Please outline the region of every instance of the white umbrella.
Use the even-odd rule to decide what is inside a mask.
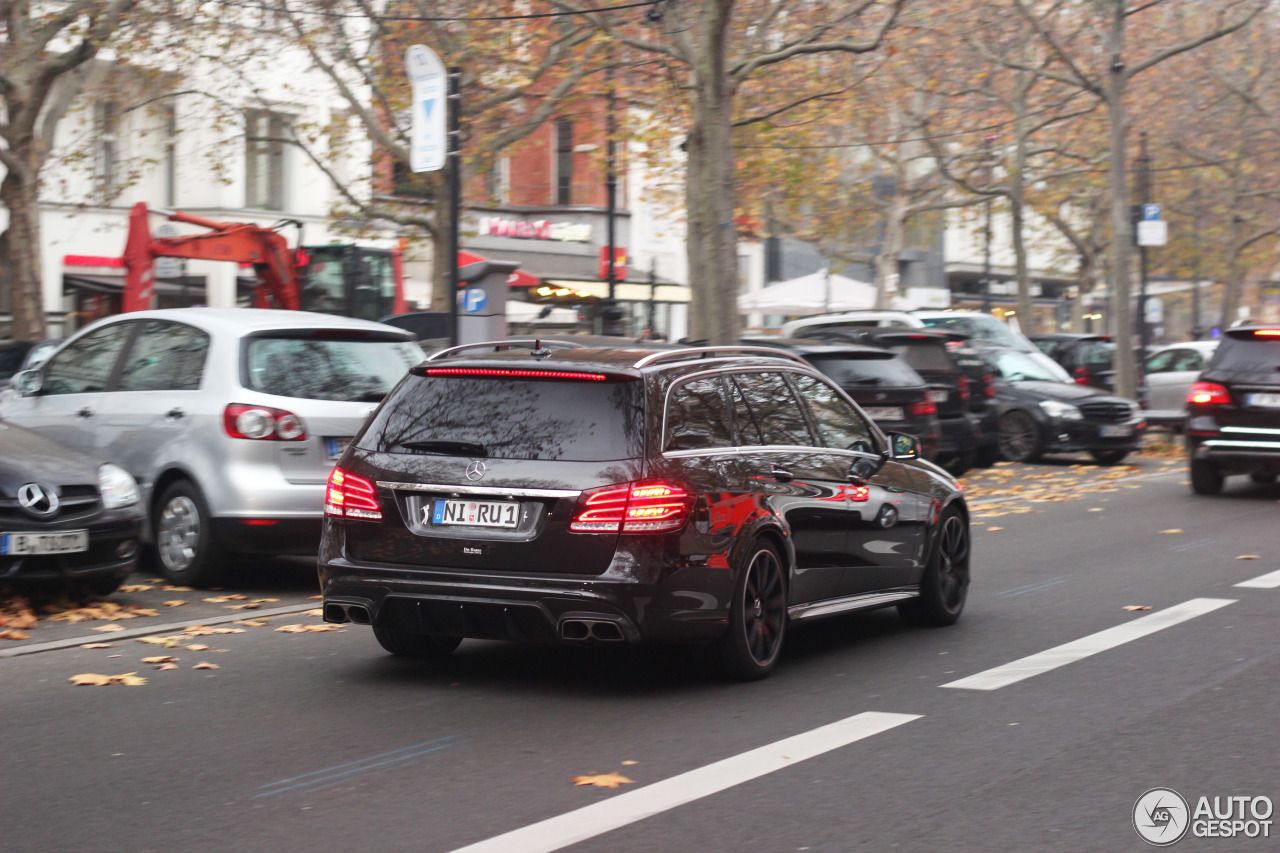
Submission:
[[[791,315],[805,315],[873,308],[875,304],[875,289],[872,284],[820,271],[812,274],[763,288],[757,291],[739,296],[738,309],[741,314],[753,313]]]

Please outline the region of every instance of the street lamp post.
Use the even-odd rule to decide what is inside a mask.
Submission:
[[[1150,325],[1147,318],[1148,280],[1148,255],[1147,246],[1140,243],[1139,247],[1140,263],[1140,288],[1138,301],[1139,335],[1140,346],[1139,356],[1136,360],[1136,384],[1140,401],[1145,399],[1146,392],[1144,370],[1146,356],[1150,342]],[[1140,134],[1140,154],[1135,163],[1135,175],[1138,185],[1137,197],[1141,206],[1151,202],[1151,182],[1150,161],[1147,145],[1147,133],[1143,130]]]

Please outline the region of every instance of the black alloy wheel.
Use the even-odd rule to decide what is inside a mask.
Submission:
[[[906,620],[916,624],[938,626],[952,625],[958,620],[965,606],[970,577],[969,565],[970,547],[970,535],[968,523],[962,513],[950,507],[940,519],[932,551],[922,579],[919,597],[898,605],[899,614]]]
[[[1112,466],[1118,464],[1124,460],[1130,451],[1125,450],[1095,450],[1090,452],[1099,465]]]
[[[419,634],[404,632],[388,626],[373,625],[373,634],[384,650],[394,655],[437,663],[445,661],[461,643],[460,637]]]
[[[178,480],[168,486],[155,505],[152,518],[152,530],[156,565],[167,579],[176,584],[200,588],[215,585],[225,572],[228,556],[212,529],[212,520],[200,490],[188,480]]]
[[[1224,482],[1224,477],[1220,470],[1212,463],[1202,460],[1191,460],[1190,465],[1190,476],[1192,488],[1195,493],[1203,495],[1217,495],[1221,493]]]
[[[1041,456],[1038,426],[1032,417],[1024,411],[1014,409],[1002,415],[999,421],[999,448],[1005,459],[1016,462],[1033,462]]]
[[[758,541],[749,549],[736,587],[729,617],[729,628],[720,642],[720,653],[725,670],[734,677],[743,680],[757,680],[768,676],[775,666],[781,651],[787,625],[786,579],[782,560],[776,548],[767,542]]]

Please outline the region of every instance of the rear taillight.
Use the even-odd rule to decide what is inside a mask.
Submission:
[[[299,417],[287,411],[269,407],[243,404],[229,404],[224,411],[224,429],[229,437],[244,439],[286,441],[298,441],[305,440],[307,436],[304,424]]]
[[[1082,367],[1080,368],[1076,368],[1073,372],[1073,376],[1075,384],[1086,385],[1090,384],[1087,370]]]
[[[665,482],[642,482],[600,488],[584,492],[579,499],[568,529],[575,532],[637,533],[666,531],[678,529],[686,523],[693,503],[691,495],[680,486]]]
[[[968,378],[964,376],[959,376],[958,395],[961,402],[967,402],[970,397],[970,384]]]
[[[335,467],[331,473],[326,488],[324,513],[330,516],[367,520],[382,520],[383,516],[376,495],[376,489],[373,483],[367,479],[351,473],[339,467]]]
[[[994,398],[997,392],[994,383],[994,376],[988,373],[983,375],[983,395],[987,398]]]
[[[909,404],[907,408],[908,412],[914,416],[924,416],[936,414],[937,410],[936,404],[931,400],[926,399]]]
[[[1187,404],[1192,405],[1229,405],[1232,401],[1229,391],[1223,386],[1215,383],[1197,382],[1192,385],[1187,397]]]

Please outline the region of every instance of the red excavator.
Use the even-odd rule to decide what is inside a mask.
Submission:
[[[244,223],[224,223],[179,211],[149,208],[141,201],[132,208],[123,259],[126,272],[122,306],[123,313],[154,308],[155,258],[162,257],[226,261],[252,265],[258,280],[253,299],[254,307],[315,311],[374,320],[408,310],[404,296],[402,251],[339,244],[291,248],[278,230]],[[148,223],[149,214],[163,215],[170,220],[208,228],[209,232],[175,237],[153,237]],[[283,225],[296,225],[301,232],[301,224],[288,219]]]

